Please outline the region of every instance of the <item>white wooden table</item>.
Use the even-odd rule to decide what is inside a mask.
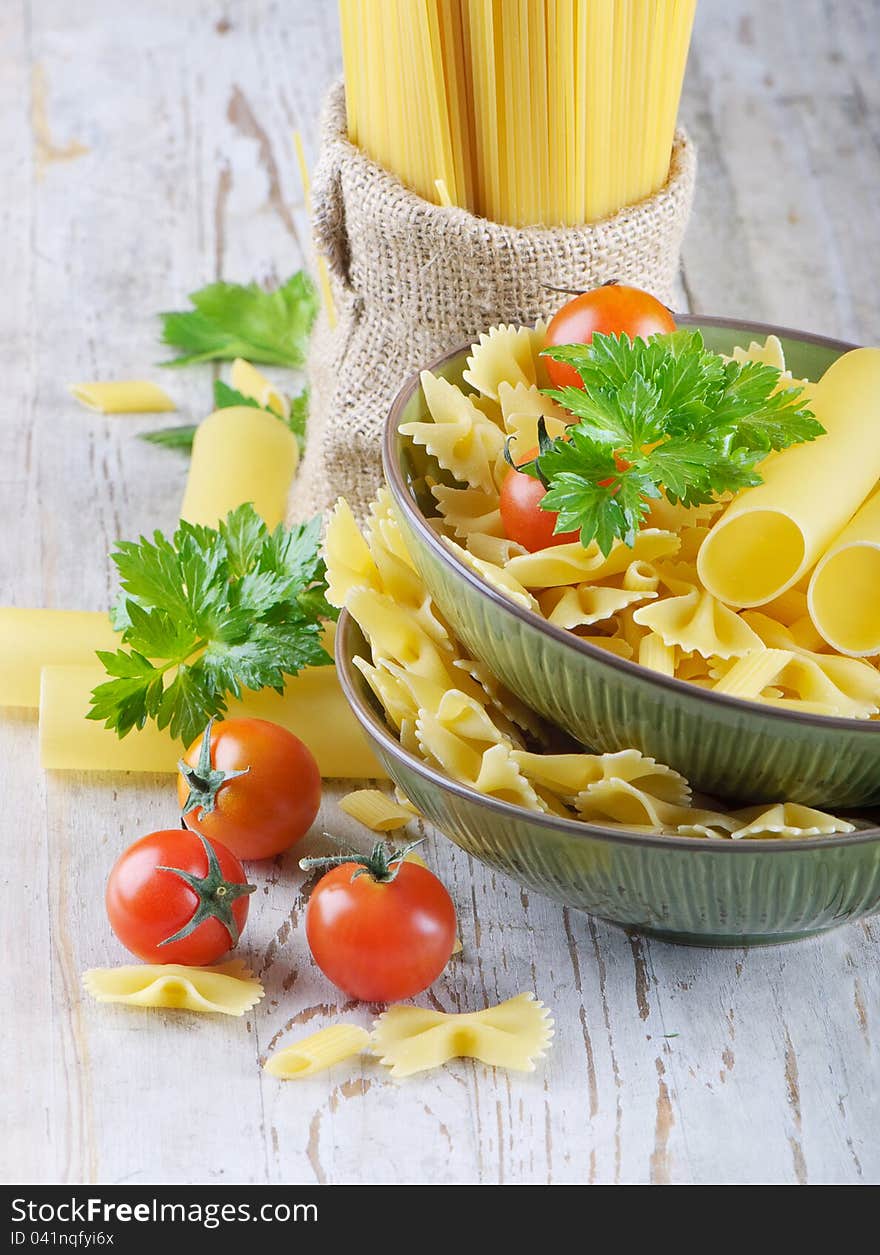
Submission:
[[[96,1006],[81,995],[81,969],[125,961],[103,917],[103,884],[112,859],[134,837],[174,821],[168,778],[41,774],[32,713],[1,712],[4,1026],[0,1054],[4,1099],[3,1180],[39,1182],[862,1182],[880,1178],[879,921],[852,924],[818,940],[764,950],[700,951],[644,940],[517,888],[432,834],[428,854],[456,900],[465,952],[428,997],[441,1009],[471,1009],[532,989],[554,1010],[558,1036],[546,1063],[526,1078],[463,1062],[399,1085],[368,1063],[285,1087],[259,1071],[270,1048],[345,1015],[367,1025],[368,1009],[346,1005],[309,961],[302,928],[301,876],[291,855],[260,876],[244,950],[265,981],[267,1000],[244,1021]],[[83,378],[141,376],[159,357],[154,316],[212,278],[279,280],[303,264],[309,238],[290,132],[301,128],[311,159],[321,91],[340,68],[333,0],[152,0],[147,6],[100,0],[9,2],[0,6],[0,236],[4,255],[0,339],[0,599],[23,606],[104,608],[113,585],[107,554],[114,540],[175,521],[185,460],[134,438],[151,420],[92,417],[69,400],[65,384]],[[880,7],[876,1],[702,0],[682,111],[702,150],[699,189],[684,254],[682,302],[699,311],[756,317],[861,341],[880,339],[880,79]],[[170,377],[184,416],[200,417],[210,409],[210,369]],[[335,806],[332,786],[316,827],[351,833]]]

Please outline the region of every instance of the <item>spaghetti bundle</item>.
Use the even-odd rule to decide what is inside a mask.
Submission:
[[[513,225],[577,225],[597,221],[658,191],[666,181],[696,0],[340,0],[349,139],[427,201],[456,205],[497,222]]]

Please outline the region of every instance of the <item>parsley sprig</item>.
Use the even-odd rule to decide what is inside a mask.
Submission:
[[[283,693],[285,679],[307,666],[333,663],[321,642],[321,620],[336,615],[325,599],[324,565],[319,554],[320,517],[288,530],[281,526],[271,532],[249,503],[233,510],[217,529],[182,522],[170,540],[157,530],[151,539],[120,543],[111,556],[120,574],[121,593],[111,616],[126,648],[97,654],[110,679],[93,690],[88,718],[103,721],[121,737],[151,719],[188,745],[202,731],[208,719],[227,710],[227,696],[269,687]]]
[[[558,513],[557,532],[578,530],[584,547],[595,541],[606,556],[617,538],[630,546],[649,509],[649,500],[664,493],[670,501],[693,506],[762,482],[755,465],[769,452],[818,438],[825,431],[802,402],[802,387],[777,390],[780,371],[756,361],[738,365],[707,349],[699,331],[682,330],[647,340],[596,334],[589,345],[568,345],[545,350],[544,355],[573,366],[584,382],[584,389],[569,387],[545,391],[578,419],[564,435],[551,440],[540,420],[538,456],[518,469],[540,480],[548,490],[540,508]]]
[[[242,357],[250,361],[297,368],[303,365],[309,334],[318,308],[314,285],[305,271],[298,271],[274,291],[268,292],[255,283],[244,285],[218,281],[189,295],[193,310],[161,313],[163,343],[176,349],[179,355],[162,365],[177,367],[212,360]]]

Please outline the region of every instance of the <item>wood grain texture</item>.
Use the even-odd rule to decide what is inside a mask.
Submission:
[[[464,951],[426,998],[441,1010],[471,1010],[531,989],[555,1012],[556,1044],[534,1076],[506,1075],[466,1062],[397,1084],[369,1061],[286,1086],[261,1073],[258,1062],[276,1047],[345,1015],[368,1026],[373,1010],[345,1004],[309,961],[301,924],[305,886],[292,855],[261,868],[243,953],[264,978],[267,1000],[242,1022],[95,1005],[80,993],[81,969],[126,961],[104,921],[102,889],[112,859],[136,834],[174,822],[173,800],[159,779],[40,774],[33,716],[7,711],[0,718],[5,783],[3,953],[7,1029],[0,1040],[6,1125],[0,1175],[5,1181],[118,1182],[865,1182],[878,1180],[880,924],[872,920],[787,948],[731,952],[688,950],[640,938],[532,895],[473,863],[437,834],[427,833],[428,858],[449,886],[459,910]],[[301,128],[312,160],[319,96],[340,65],[332,0],[190,0],[119,6],[107,0],[25,0],[0,6],[0,234],[5,246],[0,360],[5,385],[0,416],[0,599],[14,604],[102,608],[113,586],[106,554],[114,539],[174,522],[186,463],[134,438],[156,418],[103,418],[78,408],[65,384],[94,377],[141,377],[159,356],[154,315],[211,278],[278,280],[302,264],[308,234],[290,132]],[[702,150],[699,189],[682,265],[682,299],[697,311],[761,318],[855,339],[880,340],[880,90],[880,11],[876,2],[702,0],[681,112]],[[211,369],[156,374],[191,422],[210,409]],[[322,828],[364,841],[334,802],[344,786],[329,788],[307,849],[318,850]]]

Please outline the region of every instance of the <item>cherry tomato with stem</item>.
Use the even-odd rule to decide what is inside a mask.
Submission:
[[[123,946],[145,962],[199,966],[215,963],[237,943],[247,920],[249,896],[257,887],[248,883],[240,862],[225,846],[183,828],[154,831],[129,846],[115,862],[107,883],[105,899],[110,926]]]
[[[554,347],[575,344],[589,344],[595,332],[647,339],[654,334],[675,332],[676,326],[672,312],[651,294],[637,288],[612,281],[604,285],[578,295],[561,307],[548,326],[546,347]],[[568,386],[583,388],[583,382],[572,365],[545,358],[548,373],[555,388]]]
[[[211,719],[203,735],[189,747],[180,763],[177,787],[183,822],[191,829],[225,845],[236,857],[247,860],[269,858],[286,850],[306,833],[316,817],[321,797],[321,775],[314,757],[308,747],[288,730],[273,722],[255,718],[233,718],[216,723]]]
[[[303,870],[330,867],[312,891],[305,914],[306,937],[316,964],[333,984],[355,998],[369,1002],[394,1002],[412,997],[429,986],[441,974],[452,953],[456,937],[456,912],[448,891],[429,869],[406,858],[419,842],[395,851],[379,840],[368,855],[352,854],[300,860]]]

